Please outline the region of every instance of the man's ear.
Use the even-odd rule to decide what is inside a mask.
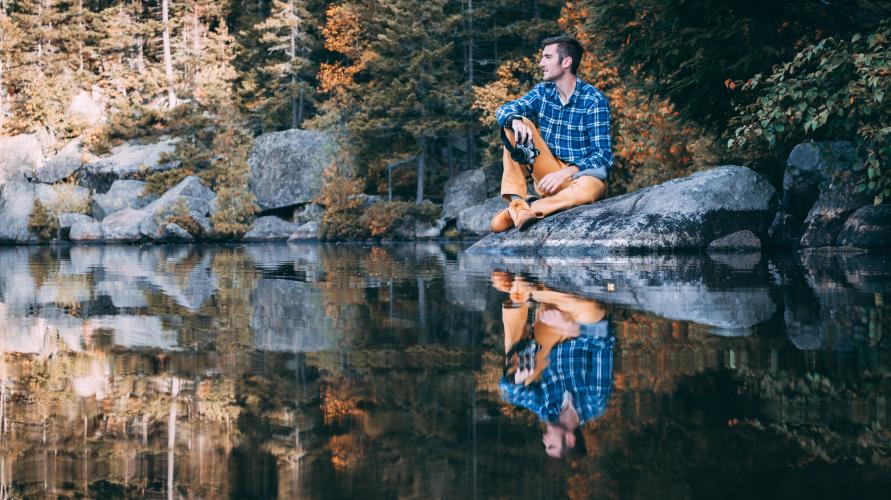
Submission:
[[[572,60],[573,61],[571,57],[568,56],[563,58],[561,62],[561,66],[563,69],[567,69],[571,68],[572,64]]]

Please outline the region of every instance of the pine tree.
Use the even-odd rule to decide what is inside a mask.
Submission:
[[[261,34],[261,41],[268,44],[268,59],[262,70],[268,75],[270,92],[268,108],[273,110],[287,105],[290,109],[290,127],[295,128],[301,124],[304,118],[307,95],[309,91],[307,80],[313,76],[313,65],[309,58],[315,41],[310,34],[309,28],[312,18],[308,12],[304,0],[272,0],[271,12],[268,18],[255,27]]]

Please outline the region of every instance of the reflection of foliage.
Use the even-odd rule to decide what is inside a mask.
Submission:
[[[217,276],[218,284],[216,307],[212,313],[217,349],[225,350],[254,345],[250,323],[253,312],[251,295],[259,279],[258,273],[248,261],[243,248],[237,248],[230,251],[214,253],[211,265],[212,272]]]

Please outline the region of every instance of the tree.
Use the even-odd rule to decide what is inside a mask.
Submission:
[[[261,41],[267,44],[268,58],[263,70],[270,82],[269,88],[270,94],[267,98],[267,108],[273,110],[286,106],[290,106],[290,127],[295,128],[303,122],[305,110],[305,104],[308,91],[307,79],[313,76],[313,64],[309,57],[315,42],[308,29],[312,19],[306,8],[304,0],[273,0],[269,17],[255,27],[261,34]]]

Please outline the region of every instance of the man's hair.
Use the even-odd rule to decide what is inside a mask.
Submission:
[[[572,58],[572,63],[570,70],[574,76],[577,72],[584,51],[580,43],[576,40],[568,36],[561,36],[545,38],[540,45],[542,49],[553,44],[558,44],[557,51],[561,63],[567,57]]]

